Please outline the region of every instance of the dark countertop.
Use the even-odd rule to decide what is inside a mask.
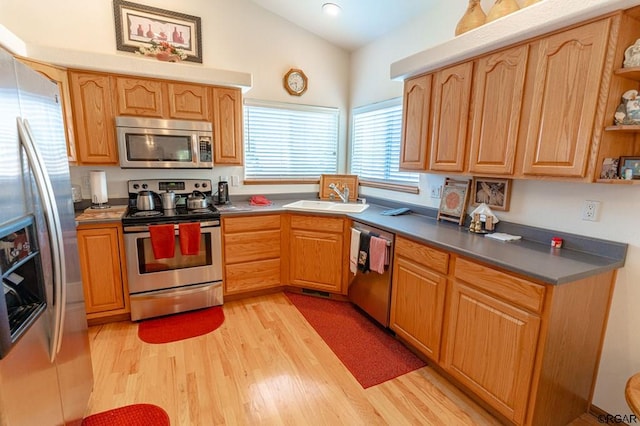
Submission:
[[[467,228],[458,226],[453,223],[437,221],[434,215],[413,213],[397,216],[386,216],[379,214],[390,207],[372,203],[368,209],[358,214],[335,214],[316,212],[306,212],[312,214],[346,216],[353,220],[422,242],[517,273],[548,284],[562,284],[623,267],[626,255],[627,244],[550,231],[521,225],[500,222],[497,227],[498,231],[522,236],[521,240],[510,242],[503,242],[489,239],[480,234],[469,233]],[[223,215],[278,213],[285,211],[283,205],[304,198],[286,199],[272,199],[273,204],[269,206],[252,206],[246,201],[235,201],[230,205],[218,207]],[[564,238],[563,248],[555,249],[550,246],[550,238],[553,234]],[[418,206],[408,205],[412,210]]]

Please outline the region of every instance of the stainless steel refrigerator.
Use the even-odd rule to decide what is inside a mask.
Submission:
[[[57,85],[16,60],[0,48],[0,268],[4,298],[0,298],[0,426],[79,424],[86,410],[93,385],[93,377],[81,279],[63,121]]]

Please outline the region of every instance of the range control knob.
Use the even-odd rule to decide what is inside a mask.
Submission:
[[[145,183],[143,183],[142,186],[143,189],[147,189],[148,187],[149,186]]]
[[[199,188],[200,186],[200,184],[199,183],[195,183],[194,186],[195,188]]]
[[[207,188],[208,186],[209,185],[205,182],[202,183],[202,188]]]
[[[135,190],[139,189],[140,185],[136,183],[137,184],[133,184],[133,189],[137,189]]]

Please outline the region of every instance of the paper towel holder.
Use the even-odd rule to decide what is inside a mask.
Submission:
[[[107,204],[108,202],[107,188],[106,175],[105,171],[98,170],[90,171],[90,183],[91,191],[92,209],[107,209],[111,207]]]

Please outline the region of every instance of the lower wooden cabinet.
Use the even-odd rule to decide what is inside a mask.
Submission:
[[[229,295],[281,286],[281,214],[273,214],[262,216],[226,217],[222,221],[224,258],[224,295]]]
[[[348,263],[344,245],[346,240],[344,236],[345,228],[345,218],[299,215],[292,215],[290,219],[290,230],[289,241],[290,259],[289,276],[290,284],[295,286],[342,294],[346,294],[345,275],[345,267]]]
[[[397,335],[434,361],[439,361],[447,278],[428,266],[435,257],[424,255],[428,252],[434,252],[438,270],[447,267],[448,255],[443,252],[419,244],[401,237],[397,237],[393,269],[392,292],[390,319],[390,327]]]
[[[540,317],[512,305],[456,280],[452,287],[450,305],[449,326],[446,336],[447,347],[441,364],[449,373],[509,419],[519,424],[524,422],[533,372],[540,325]]]
[[[77,230],[77,236],[86,312],[88,321],[116,315],[130,313],[128,293],[127,276],[125,268],[126,263],[125,259],[122,227],[120,223],[106,223],[93,225],[81,224]]]

